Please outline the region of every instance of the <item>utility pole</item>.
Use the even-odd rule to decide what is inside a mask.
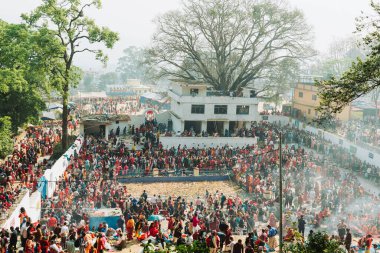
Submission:
[[[280,211],[279,226],[279,252],[282,253],[283,241],[283,188],[282,184],[283,180],[282,175],[282,132],[280,132],[279,135],[280,138],[279,143],[279,202],[280,206],[279,213]]]

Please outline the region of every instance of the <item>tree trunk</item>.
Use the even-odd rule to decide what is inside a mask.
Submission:
[[[64,153],[67,149],[68,145],[68,97],[69,85],[67,84],[65,84],[63,88],[63,104],[62,123],[62,150]]]

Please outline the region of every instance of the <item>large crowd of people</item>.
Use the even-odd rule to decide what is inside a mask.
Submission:
[[[380,144],[380,121],[376,118],[372,117],[368,117],[363,120],[352,120],[345,122],[337,121],[335,129],[338,134],[342,136],[355,143],[365,143],[378,148]]]
[[[146,101],[142,104],[140,100],[140,96],[134,95],[136,96],[111,97],[103,98],[81,98],[76,100],[78,108],[84,115],[93,114],[113,114],[117,115],[120,114],[135,115],[139,114],[148,108],[152,108],[156,110],[156,111],[160,111],[160,106],[157,104],[153,104]]]
[[[292,127],[259,122],[246,129],[238,130],[258,139],[258,144],[244,147],[227,146],[210,148],[205,147],[189,148],[180,144],[176,147],[165,148],[160,144],[155,125],[149,124],[131,129],[132,135],[137,143],[142,142],[141,149],[129,149],[121,143],[115,147],[112,142],[90,136],[86,137],[80,151],[69,158],[69,166],[57,184],[53,197],[42,201],[43,215],[37,226],[29,221],[26,209],[20,213],[20,228],[2,232],[2,238],[9,238],[7,248],[15,251],[14,234],[19,234],[25,253],[37,249],[41,252],[60,252],[65,249],[72,253],[76,246],[87,252],[102,251],[113,246],[120,248],[126,247],[128,240],[139,240],[145,242],[146,247],[163,247],[170,244],[185,244],[197,240],[204,241],[213,253],[220,249],[241,248],[242,242],[232,237],[249,233],[249,238],[243,247],[252,248],[253,252],[260,250],[274,250],[277,246],[279,212],[278,183],[280,159],[284,167],[284,199],[286,214],[282,217],[285,230],[284,241],[296,240],[297,231],[303,235],[307,232],[325,229],[339,236],[342,244],[347,244],[347,236],[341,228],[350,228],[353,236],[379,236],[380,227],[379,196],[368,193],[357,178],[369,172],[379,183],[379,168],[366,164],[338,146],[325,141],[320,137]],[[145,192],[140,196],[128,191],[128,186],[117,182],[120,176],[148,173],[157,167],[162,175],[167,171],[197,168],[201,171],[229,171],[235,181],[247,190],[248,196],[225,196],[222,191],[205,191],[205,195],[192,199],[181,196],[152,196]],[[1,168],[8,174],[4,188],[12,187],[12,180],[19,179],[25,186],[35,190],[42,166],[35,166],[38,155],[52,154],[49,148],[53,141],[59,141],[60,131],[31,128],[12,156]],[[100,208],[120,208],[123,214],[118,222],[118,228],[109,228],[106,223],[92,228],[89,224],[89,211]],[[278,137],[281,129],[285,146],[280,157],[278,146]],[[5,194],[3,203],[8,203],[9,197]],[[351,241],[350,246],[357,246]],[[344,226],[340,224],[343,218]]]
[[[13,151],[0,165],[0,211],[4,214],[12,205],[23,188],[29,188],[33,193],[37,188],[38,179],[43,175],[44,170],[48,162],[48,158],[52,155],[54,146],[56,143],[60,142],[60,138],[61,134],[58,128],[45,128],[32,126],[27,128],[24,134],[16,138]]]

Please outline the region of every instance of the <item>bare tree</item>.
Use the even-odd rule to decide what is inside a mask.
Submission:
[[[162,69],[162,73],[186,81],[199,81],[211,84],[216,90],[235,91],[252,84],[255,80],[268,77],[272,68],[285,59],[301,59],[311,54],[310,43],[311,39],[310,28],[306,23],[302,13],[298,10],[289,8],[283,1],[257,0],[184,0],[183,9],[169,12],[157,18],[157,30],[153,38],[153,47],[149,52]]]

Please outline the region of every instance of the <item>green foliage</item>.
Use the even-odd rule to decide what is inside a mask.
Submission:
[[[11,154],[13,147],[12,133],[11,128],[12,128],[11,123],[12,125],[10,117],[5,116],[0,118],[0,158],[3,158],[10,154]]]
[[[176,252],[179,253],[207,253],[209,252],[209,248],[207,248],[206,244],[198,241],[194,241],[192,245],[181,245],[176,247]]]
[[[148,253],[207,253],[209,252],[209,248],[207,247],[205,243],[202,243],[198,241],[194,241],[192,245],[181,245],[177,246],[171,245],[173,246],[167,246],[167,248],[163,250],[155,251],[151,251]]]
[[[57,40],[48,29],[35,30],[25,25],[15,24],[9,24],[0,20],[0,116],[10,116],[12,123],[12,129],[15,133],[19,127],[28,122],[38,121],[40,112],[46,107],[41,95],[47,95],[55,81],[52,69],[57,64],[54,53],[61,49],[60,45]]]
[[[60,141],[59,143],[55,145],[53,149],[53,153],[51,157],[49,158],[52,160],[57,160],[68,150],[64,149],[63,150],[62,144]],[[77,136],[68,136],[68,143],[73,143],[75,141],[76,137]]]
[[[112,48],[118,39],[118,34],[110,30],[109,28],[96,25],[95,21],[84,14],[90,7],[101,8],[101,0],[42,0],[42,4],[29,14],[23,14],[22,16],[26,23],[32,27],[38,29],[52,29],[56,39],[58,39],[63,50],[57,51],[54,55],[60,61],[53,70],[58,90],[62,95],[63,112],[62,119],[62,141],[63,149],[67,149],[67,137],[68,133],[67,129],[68,115],[68,100],[70,87],[75,87],[81,79],[81,73],[80,69],[74,66],[75,55],[85,52],[93,53],[94,57],[105,64],[108,58],[100,49],[93,48],[92,46],[102,44],[107,48]]]
[[[370,52],[364,60],[358,58],[357,62],[353,63],[350,68],[339,77],[333,77],[329,80],[317,82],[320,92],[321,103],[318,110],[321,112],[321,118],[327,118],[341,111],[354,100],[380,87],[380,33],[379,29],[380,25],[380,5],[372,1],[371,5],[376,14],[376,19],[372,16],[368,16],[358,19],[357,32],[369,32],[363,39],[364,45],[369,48]]]
[[[339,243],[335,240],[329,240],[329,237],[327,233],[323,232],[316,232],[313,236],[309,237],[307,242],[306,243],[298,242],[293,243],[289,243],[284,246],[283,251],[286,253],[344,253],[345,251],[339,248]]]

